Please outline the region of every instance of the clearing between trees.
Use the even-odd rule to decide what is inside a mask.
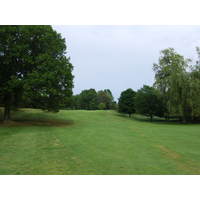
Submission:
[[[13,119],[10,123],[0,123],[0,174],[200,174],[200,136],[199,132],[200,128],[200,124],[181,124],[174,122],[157,121],[151,122],[147,118],[137,115],[129,118],[114,111],[96,111],[74,110],[63,110],[56,114],[53,114],[35,109],[22,109],[19,111],[12,113]]]

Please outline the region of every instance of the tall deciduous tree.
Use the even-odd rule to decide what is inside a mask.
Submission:
[[[128,114],[130,118],[131,116],[131,114],[135,113],[135,100],[136,92],[134,91],[130,88],[126,90],[121,93],[118,104],[118,108],[119,112]]]
[[[164,97],[168,115],[171,115],[180,116],[184,122],[191,114],[191,109],[189,101],[190,101],[189,86],[189,75],[187,71],[187,70],[189,66],[189,60],[184,58],[184,57],[177,53],[176,53],[174,49],[170,48],[162,51],[161,50],[161,55],[159,59],[159,63],[158,64],[154,64],[153,68],[155,72],[155,82],[154,86],[160,91],[163,96]]]
[[[39,108],[56,111],[67,101],[69,101],[69,97],[72,95],[73,79],[72,71],[73,67],[68,57],[66,57],[66,47],[65,40],[50,26],[0,26],[0,90],[1,102],[4,107],[4,120],[10,120],[10,111],[14,106],[19,106],[22,101],[25,100]]]

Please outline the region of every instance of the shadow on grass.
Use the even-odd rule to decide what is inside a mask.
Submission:
[[[12,119],[6,122],[3,121],[3,116],[1,110],[0,113],[0,127],[8,127],[27,126],[51,126],[55,127],[68,126],[73,124],[75,123],[71,120],[66,120],[57,118],[50,113],[40,111],[35,113],[33,112],[27,112],[24,110],[18,110],[20,111],[16,111],[12,112]]]
[[[18,120],[13,120],[6,122],[0,121],[0,127],[8,127],[25,126],[49,126],[58,127],[72,125],[73,123],[73,121],[69,121],[53,120],[41,120],[39,121],[35,120],[31,120],[22,119]]]
[[[186,123],[182,123],[182,122],[176,119],[166,120],[164,118],[154,117],[152,122],[149,117],[143,116],[144,115],[135,114],[130,118],[129,119],[128,115],[123,114],[119,113],[117,113],[114,115],[136,121],[149,123],[154,124],[158,124],[173,125],[183,125],[196,124],[200,124],[197,122],[193,122],[195,123],[190,122]]]

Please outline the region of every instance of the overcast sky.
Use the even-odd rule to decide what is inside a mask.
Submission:
[[[75,77],[74,82],[74,94],[80,93],[84,89],[93,88],[97,90],[104,89],[110,89],[116,101],[119,97],[122,90],[129,88],[136,90],[140,88],[145,84],[152,85],[154,81],[154,74],[152,69],[153,63],[158,63],[159,54],[161,50],[172,46],[177,52],[188,58],[196,59],[195,47],[200,45],[200,26],[54,26],[52,27],[62,34],[62,36],[66,38],[68,56],[71,56],[71,61],[74,66],[73,73]]]

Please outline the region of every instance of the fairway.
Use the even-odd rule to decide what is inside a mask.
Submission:
[[[200,125],[196,124],[184,124],[161,122],[150,122],[141,117],[131,118],[121,115],[114,111],[102,111],[64,110],[54,114],[32,109],[22,109],[12,114],[14,121],[10,122],[6,125],[0,122],[0,174],[200,174]]]

